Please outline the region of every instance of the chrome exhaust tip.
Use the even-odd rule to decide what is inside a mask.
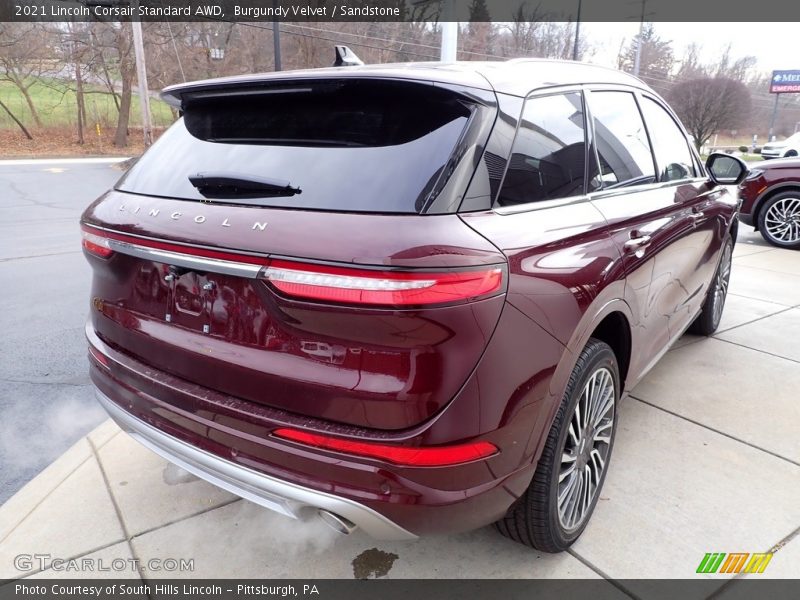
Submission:
[[[341,534],[348,535],[354,531],[357,527],[356,525],[347,519],[329,511],[324,509],[318,509],[317,513],[320,519],[327,525],[336,531]]]

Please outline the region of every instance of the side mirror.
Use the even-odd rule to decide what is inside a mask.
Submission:
[[[748,168],[746,163],[737,157],[727,154],[716,152],[710,155],[706,162],[706,167],[709,173],[711,180],[720,185],[738,185],[744,180],[748,173]]]

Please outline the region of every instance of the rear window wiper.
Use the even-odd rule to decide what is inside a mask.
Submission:
[[[270,197],[287,197],[303,193],[299,187],[293,187],[289,181],[264,177],[223,172],[204,172],[189,176],[190,183],[204,196],[208,198]]]

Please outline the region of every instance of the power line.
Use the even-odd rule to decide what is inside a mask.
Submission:
[[[354,41],[348,43],[353,46],[370,48],[383,51],[392,50],[419,57],[433,59],[439,58],[433,55],[421,54],[416,52],[400,50],[396,50],[389,48]],[[285,30],[285,25],[278,30],[285,34],[317,39],[336,43],[338,40],[329,38],[322,36],[317,36],[305,33]],[[262,27],[253,23],[245,22],[238,22],[240,23],[230,22],[236,24],[262,30],[271,30],[271,28]]]

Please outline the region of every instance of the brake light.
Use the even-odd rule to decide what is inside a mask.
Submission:
[[[262,278],[286,296],[309,300],[349,304],[397,307],[450,304],[481,299],[503,292],[505,268],[495,265],[471,269],[430,272],[385,270],[320,265],[266,257],[223,249],[199,247],[135,236],[82,225],[83,245],[87,251],[104,259],[116,252],[150,257],[157,262],[170,263],[177,259],[190,268],[195,264],[202,270],[222,269],[221,273],[233,270],[235,274]]]
[[[419,273],[357,269],[305,264],[273,259],[261,273],[261,277],[271,282],[277,290],[289,296],[321,301],[354,304],[387,305],[402,306],[451,303],[477,299],[500,292],[503,284],[503,269],[495,266],[474,270],[443,272],[425,272]]]
[[[83,229],[82,232],[82,244],[85,249],[92,254],[102,258],[108,258],[113,252],[110,246],[109,240],[107,238]]]
[[[472,443],[448,446],[417,447],[397,446],[354,441],[326,436],[288,428],[281,428],[272,432],[277,437],[324,449],[365,457],[383,460],[397,465],[427,467],[456,465],[486,458],[498,453],[497,447],[485,440]]]

